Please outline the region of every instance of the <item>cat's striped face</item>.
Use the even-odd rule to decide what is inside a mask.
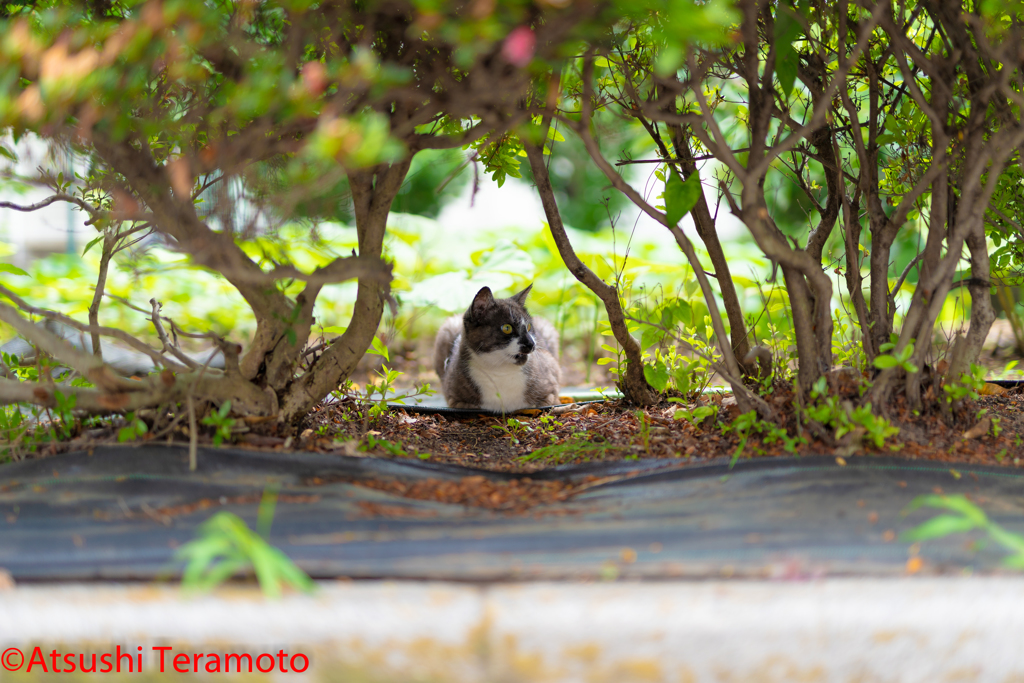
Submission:
[[[523,365],[528,360],[528,356],[536,347],[536,341],[532,329],[532,321],[523,304],[529,288],[511,298],[495,300],[489,289],[485,287],[478,293],[469,309],[464,316],[464,341],[470,349],[478,354],[493,354],[517,365]]]

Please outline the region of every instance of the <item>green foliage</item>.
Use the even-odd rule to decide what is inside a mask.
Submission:
[[[119,429],[117,437],[118,442],[122,443],[136,439],[141,437],[148,432],[148,426],[143,420],[137,417],[134,412],[130,412],[125,416],[126,426]],[[220,442],[216,442],[218,446]],[[204,424],[207,424],[204,419]]]
[[[843,309],[837,308],[833,314],[834,335],[833,340],[833,355],[836,366],[843,366],[861,370],[866,368],[866,358],[859,333],[859,327],[854,319]]]
[[[684,419],[694,424],[699,424],[710,418],[716,418],[719,410],[717,405],[704,405],[702,406],[696,406],[691,409],[677,409],[673,415],[673,419]],[[674,398],[670,398],[669,401],[676,402],[681,402],[681,399]]]
[[[377,449],[381,449],[393,457],[409,457],[412,455],[418,455],[422,458],[422,454],[417,454],[415,449],[409,449],[413,452],[408,451],[404,445],[398,442],[394,442],[384,439],[378,438],[375,434],[368,432],[365,436],[363,441],[358,447],[360,451],[371,451]]]
[[[849,402],[828,394],[828,386],[825,378],[821,377],[816,382],[811,392],[811,403],[806,406],[805,410],[807,417],[833,429],[837,440],[850,433],[860,431],[862,439],[871,443],[877,448],[883,447],[886,438],[899,434],[899,429],[884,418],[873,414],[870,402],[856,407]]]
[[[1014,569],[1024,569],[1024,535],[1008,531],[1000,525],[990,520],[982,509],[961,494],[949,495],[930,494],[916,497],[907,507],[904,514],[926,506],[950,511],[955,514],[944,514],[937,516],[902,534],[902,540],[914,542],[940,538],[953,534],[979,530],[986,532],[990,540],[994,541],[1012,553],[1003,560],[1003,566]]]
[[[795,453],[798,444],[807,443],[802,437],[790,437],[786,429],[768,421],[759,419],[755,410],[738,415],[731,423],[722,426],[722,434],[734,433],[738,435],[740,439],[739,443],[730,460],[729,469],[733,467],[744,452],[751,436],[757,434],[761,435],[762,441],[767,444],[782,443],[786,452]]]
[[[520,439],[528,433],[531,433],[535,430],[527,424],[515,418],[509,417],[504,422],[497,425],[493,425],[492,428],[500,431],[507,436],[512,444],[517,445],[520,443]]]
[[[231,401],[227,400],[221,405],[219,409],[212,411],[202,419],[201,424],[214,427],[215,431],[213,441],[214,446],[219,446],[226,440],[230,441],[232,437],[232,430],[235,425],[236,420],[232,418],[228,417],[231,409]]]
[[[892,333],[890,343],[882,344],[879,348],[883,353],[875,357],[873,361],[874,366],[879,369],[887,369],[899,367],[909,374],[918,373],[919,369],[915,364],[910,361],[914,353],[914,340],[912,340],[901,350],[894,354],[884,352],[894,350],[898,340],[898,334]]]
[[[752,430],[757,430],[762,422],[758,419],[756,411],[750,411],[739,415],[730,423],[723,426],[722,431],[724,434],[735,433],[740,436],[740,441],[730,460],[730,469],[734,466],[738,459],[743,453],[749,437]]]
[[[961,374],[959,380],[943,384],[943,390],[947,403],[955,403],[965,399],[978,400],[985,383],[985,369],[973,363],[970,367],[970,372]]]
[[[235,514],[224,511],[217,513],[200,526],[197,538],[183,545],[176,553],[176,558],[187,563],[181,581],[184,589],[203,592],[211,590],[232,577],[250,570],[254,573],[265,596],[272,598],[279,598],[285,585],[309,594],[316,588],[309,576],[295,565],[283,551],[267,543],[277,498],[277,489],[269,488],[264,491],[258,513],[258,533],[253,531]]]
[[[640,323],[637,329],[641,332],[640,347],[645,350],[655,345],[653,352],[645,351],[642,355],[645,377],[650,385],[660,393],[672,387],[690,401],[695,400],[710,384],[713,374],[711,364],[720,359],[713,342],[713,334],[709,315],[703,318],[703,335],[699,334],[695,312],[701,310],[695,303],[681,297],[668,297],[649,310],[643,300],[630,309],[630,315]],[[690,297],[697,290],[695,281],[687,279],[683,286]]]
[[[385,365],[375,373],[381,379],[378,384],[368,383],[362,399],[367,406],[366,413],[368,420],[377,419],[387,411],[389,402],[397,402],[422,396],[432,396],[435,392],[428,383],[417,384],[415,388],[405,391],[398,391],[394,390],[394,384],[403,373],[394,370]]]
[[[29,427],[26,418],[18,404],[0,406],[0,458],[7,459],[14,453],[15,445],[21,442]]]
[[[693,173],[684,183],[673,167],[665,183],[664,196],[666,215],[670,224],[675,225],[687,214],[692,210],[697,203],[702,193],[702,189],[698,173]]]
[[[611,443],[590,441],[585,433],[576,433],[561,443],[553,443],[536,449],[530,453],[519,456],[519,460],[526,462],[537,462],[554,465],[575,461],[588,461],[594,457],[601,457],[608,451],[622,448]]]

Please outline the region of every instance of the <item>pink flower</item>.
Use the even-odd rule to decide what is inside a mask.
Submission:
[[[301,71],[301,78],[308,92],[314,96],[319,96],[326,89],[328,82],[326,69],[322,63],[317,61],[313,61],[305,64]]]
[[[527,26],[519,26],[512,30],[505,40],[502,47],[502,55],[508,62],[517,67],[522,68],[529,64],[534,55],[536,44],[536,37],[533,31]]]

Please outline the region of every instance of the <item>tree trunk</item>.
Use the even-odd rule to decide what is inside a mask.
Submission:
[[[294,426],[345,379],[350,376],[370,345],[381,321],[388,290],[376,278],[364,277],[358,279],[357,294],[352,319],[345,333],[333,342],[308,371],[289,385],[282,395],[279,422]],[[371,169],[350,172],[349,177],[354,206],[359,252],[359,256],[379,259],[383,252],[383,242],[391,205],[401,187],[410,165],[411,157],[391,165],[380,165]],[[302,297],[310,308],[318,288],[311,284],[305,289]]]
[[[978,360],[985,340],[996,316],[991,301],[990,263],[984,230],[984,223],[979,220],[972,227],[971,231],[967,236],[966,241],[971,257],[971,277],[968,283],[968,288],[971,295],[971,314],[969,328],[964,341],[963,353],[957,355],[948,370],[949,378],[958,378],[969,369],[970,365]]]
[[[629,402],[635,405],[651,405],[659,400],[658,394],[650,386],[643,373],[642,350],[627,328],[617,288],[604,282],[579,259],[570,243],[560,216],[541,148],[524,138],[523,142],[552,235],[563,261],[574,277],[597,295],[605,305],[614,337],[623,349],[627,359],[625,373],[620,373],[619,387]]]
[[[88,312],[89,324],[94,328],[99,327],[99,309],[102,302],[110,262],[116,241],[116,236],[105,231],[102,241],[102,250],[96,287]],[[100,342],[100,334],[94,329],[91,333],[92,352],[98,358],[102,359],[102,348]]]
[[[691,212],[698,235],[706,248],[716,275],[730,327],[730,342],[735,356],[741,364],[751,349],[741,306],[726,258],[716,231],[716,227],[706,199],[702,191],[695,206]],[[674,146],[678,157],[682,159],[681,166],[684,180],[698,171],[688,139],[682,136],[682,126],[674,126]]]

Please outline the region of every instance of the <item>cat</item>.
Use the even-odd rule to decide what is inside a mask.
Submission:
[[[435,340],[434,363],[448,407],[465,409],[482,409],[497,413],[507,413],[522,409],[558,404],[561,373],[558,362],[559,344],[557,331],[547,320],[531,317],[525,306],[525,300],[531,289],[531,285],[509,298],[496,300],[488,287],[481,288],[464,315],[451,317],[442,325]]]

